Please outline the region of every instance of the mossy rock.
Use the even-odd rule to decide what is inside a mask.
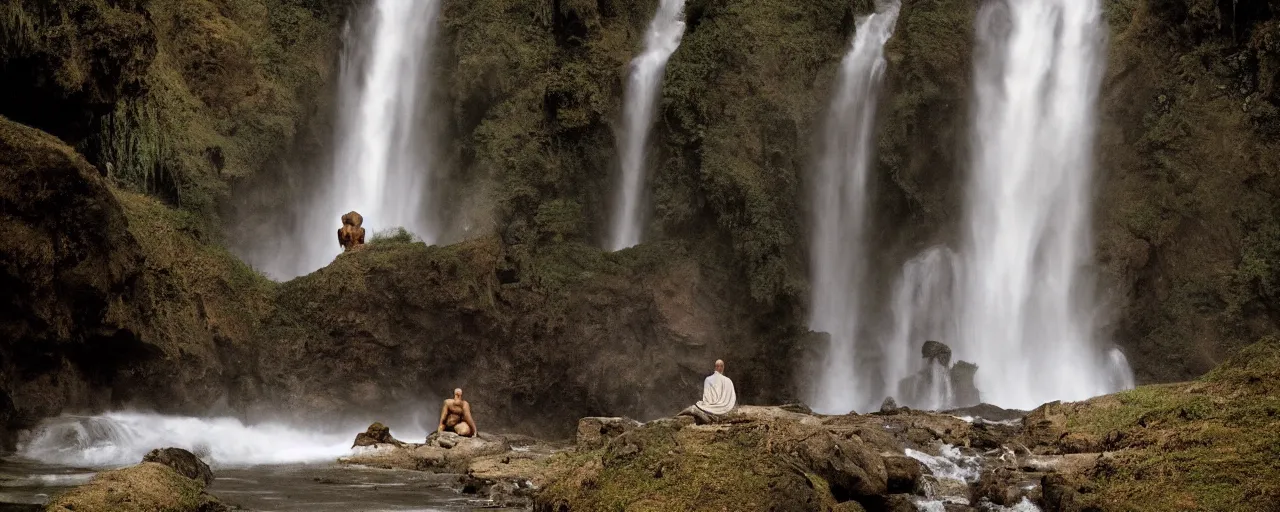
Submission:
[[[1058,444],[1069,451],[1071,438],[1094,440],[1088,451],[1111,450],[1113,456],[1102,458],[1072,486],[1083,502],[1107,510],[1148,511],[1177,510],[1267,510],[1280,499],[1280,464],[1276,461],[1280,442],[1280,398],[1276,394],[1276,372],[1280,370],[1280,342],[1273,336],[1250,346],[1200,380],[1188,383],[1143,387],[1074,404],[1057,406],[1062,436]]]
[[[51,512],[216,512],[230,509],[205,492],[203,483],[183,476],[166,465],[153,462],[144,462],[135,466],[100,473],[87,484],[75,488],[53,499],[45,509]]]

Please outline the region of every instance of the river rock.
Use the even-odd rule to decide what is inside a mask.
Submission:
[[[189,451],[179,448],[170,447],[153,450],[144,456],[141,462],[154,462],[170,467],[179,474],[207,485],[211,484],[213,480],[213,475],[209,466]]]
[[[398,440],[391,436],[389,428],[378,421],[369,426],[367,430],[357,435],[351,448],[373,446],[380,444],[391,444],[397,446],[405,446],[404,442]]]
[[[793,450],[803,464],[825,479],[831,486],[832,491],[837,497],[842,495],[857,499],[864,499],[886,494],[888,483],[888,478],[884,459],[855,437],[850,439],[841,439],[833,435],[817,433],[803,440]]]
[[[616,417],[587,417],[579,420],[576,439],[577,445],[580,450],[589,450],[602,447],[611,439],[640,426],[639,422],[628,418]]]
[[[482,456],[494,455],[510,451],[510,446],[503,438],[484,434],[473,437],[463,437],[451,432],[434,433],[427,438],[427,444],[412,448],[412,456],[415,460],[417,469],[460,469],[472,460]]]
[[[891,456],[883,458],[887,476],[887,492],[895,494],[900,493],[916,493],[919,489],[923,474],[928,470],[922,463],[912,458],[904,456]]]

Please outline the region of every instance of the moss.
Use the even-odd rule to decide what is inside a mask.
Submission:
[[[1161,510],[1264,510],[1280,497],[1280,465],[1275,456],[1280,442],[1280,397],[1274,393],[1280,364],[1280,342],[1272,336],[1246,348],[1197,382],[1145,387],[1080,403],[1067,418],[1068,430],[1109,438],[1117,449],[1113,458],[1101,460],[1088,474],[1092,482],[1085,497],[1104,510],[1156,511]]]
[[[203,483],[184,477],[167,466],[151,462],[145,462],[136,466],[100,473],[87,484],[73,489],[51,501],[45,510],[57,512],[72,511],[86,512],[99,511],[138,512],[194,512],[202,510],[219,510],[223,508],[215,498],[203,492]]]
[[[370,237],[369,244],[406,244],[418,241],[414,235],[401,226],[396,228],[392,228],[377,232]]]
[[[156,330],[148,333],[166,341],[158,344],[173,356],[183,352],[204,353],[212,348],[211,331],[241,343],[252,339],[262,315],[271,310],[276,284],[232,255],[225,249],[210,242],[216,238],[197,214],[166,205],[153,198],[135,192],[117,191],[116,195],[129,220],[129,231],[136,239],[146,258],[143,286],[147,293],[134,303],[121,306],[120,314],[131,317],[140,314],[126,310],[140,310],[142,318],[123,318],[124,323],[149,325]]]
[[[537,497],[539,503],[565,503],[569,510],[661,511],[674,510],[705,511],[736,510],[808,510],[827,509],[835,504],[826,481],[816,475],[798,472],[773,456],[766,447],[768,428],[734,426],[719,430],[681,429],[668,425],[645,426],[615,439],[605,448],[553,463],[574,468],[554,479]],[[795,493],[800,488],[811,494],[808,500]]]

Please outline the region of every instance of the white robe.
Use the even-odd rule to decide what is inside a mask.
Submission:
[[[697,408],[709,414],[718,415],[728,413],[736,406],[736,395],[732,380],[717,371],[705,379],[704,384],[703,399],[695,404]]]

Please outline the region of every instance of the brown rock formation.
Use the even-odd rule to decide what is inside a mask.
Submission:
[[[153,462],[163,464],[170,467],[179,474],[191,479],[201,482],[207,486],[213,482],[213,474],[209,466],[192,453],[183,449],[170,447],[152,450],[143,458],[142,462]]]
[[[405,443],[392,437],[388,427],[379,422],[375,422],[369,426],[365,432],[357,434],[352,447],[363,446],[374,446],[380,444],[388,444],[402,447]]]

